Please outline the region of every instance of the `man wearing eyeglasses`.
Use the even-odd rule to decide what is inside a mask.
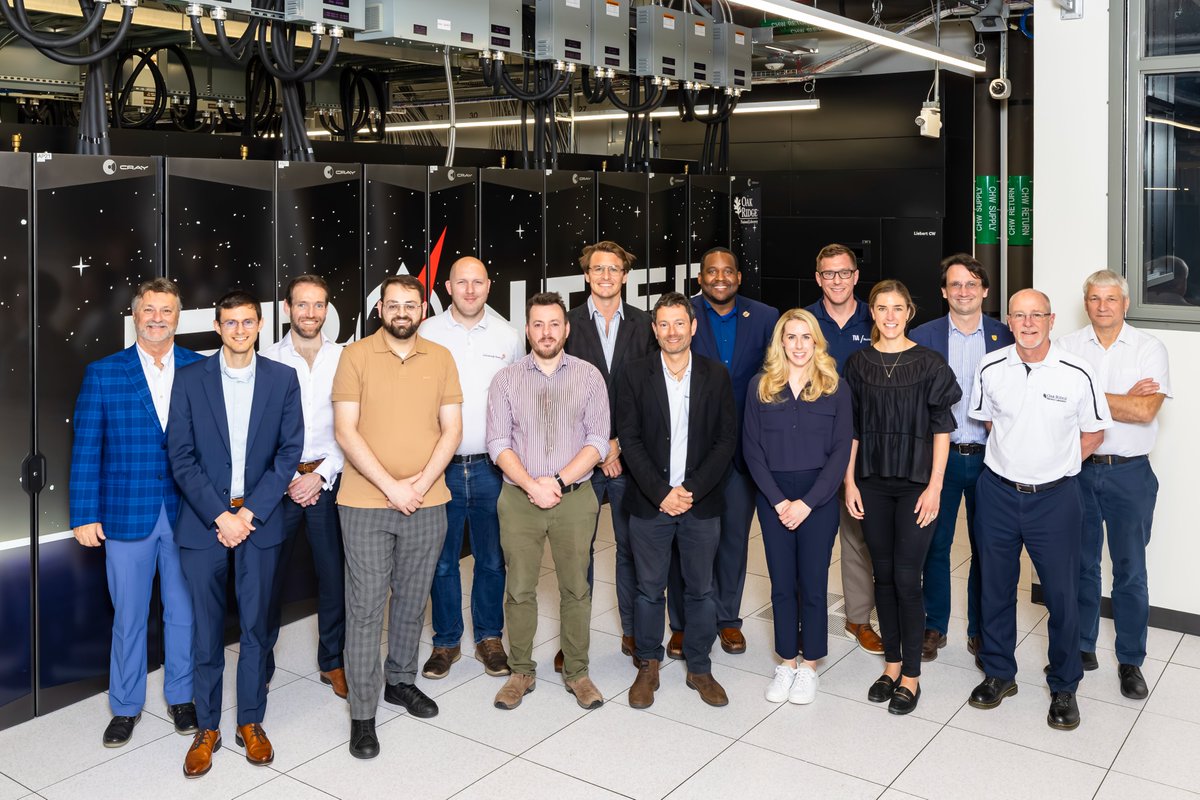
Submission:
[[[172,472],[184,498],[174,532],[193,607],[194,694],[199,729],[185,758],[184,775],[195,779],[210,771],[213,753],[221,747],[222,678],[225,662],[224,630],[230,562],[228,551],[233,550],[233,577],[241,631],[237,670],[237,745],[244,748],[248,763],[263,767],[273,762],[273,748],[262,727],[267,700],[266,667],[269,650],[269,603],[286,529],[280,507],[300,460],[305,437],[301,395],[295,369],[256,356],[254,349],[263,321],[258,300],[244,291],[232,291],[218,301],[214,326],[223,344],[217,354],[178,371],[172,390],[167,437]]]
[[[565,347],[566,353],[586,361],[599,370],[605,380],[612,409],[618,379],[624,365],[650,353],[656,348],[650,315],[622,301],[622,291],[635,258],[615,242],[601,241],[584,248],[579,261],[590,293],[587,301],[569,311],[567,317],[571,332]],[[591,482],[598,501],[608,498],[615,540],[615,583],[622,633],[621,650],[624,655],[634,656],[634,608],[638,594],[633,555],[629,537],[629,519],[623,503],[627,477],[616,432],[614,414],[607,458],[592,473]],[[562,650],[555,659],[555,671],[562,671]],[[589,565],[588,580],[593,581],[593,565]]]
[[[835,243],[824,247],[817,253],[815,278],[823,297],[807,308],[815,317],[828,344],[828,352],[836,361],[839,375],[851,354],[870,345],[872,322],[867,303],[858,299],[853,291],[860,275],[854,251],[844,245]],[[884,651],[882,640],[871,625],[870,617],[874,604],[874,580],[870,557],[864,540],[860,521],[853,518],[842,501],[840,508],[841,573],[844,599],[845,630],[855,637],[861,649],[869,653],[882,655]]]
[[[1080,719],[1075,693],[1083,672],[1080,654],[1078,593],[1083,515],[1081,483],[1076,479],[1083,461],[1096,451],[1112,422],[1106,397],[1087,361],[1050,342],[1054,318],[1048,297],[1028,288],[1014,294],[1009,303],[1009,326],[1016,343],[984,357],[974,378],[969,415],[989,428],[983,471],[976,486],[975,548],[980,562],[981,593],[979,626],[981,642],[978,654],[986,676],[969,697],[971,707],[991,710],[1016,691],[1016,602],[1021,550],[1024,545],[1037,571],[1049,617],[1047,682],[1052,696],[1046,723],[1059,731],[1077,729]]]
[[[951,434],[951,447],[944,477],[936,528],[924,566],[923,589],[926,620],[922,652],[922,661],[933,661],[947,641],[951,596],[951,571],[950,556],[960,504],[965,496],[968,534],[972,553],[967,589],[967,626],[968,648],[979,667],[979,566],[974,554],[975,485],[983,468],[987,431],[983,424],[969,417],[971,382],[984,355],[1013,343],[1012,333],[1002,323],[982,314],[982,302],[988,295],[988,275],[981,263],[968,254],[960,253],[947,257],[941,264],[942,295],[949,305],[949,314],[920,326],[910,333],[912,340],[941,354],[953,370],[963,396],[952,408],[957,427]]]
[[[416,686],[419,638],[435,569],[446,534],[446,505],[451,498],[443,475],[462,438],[462,395],[456,364],[449,350],[420,336],[417,331],[426,309],[424,285],[409,274],[385,278],[377,308],[382,324],[378,332],[345,348],[331,389],[336,437],[347,458],[338,500],[346,562],[346,671],[351,709],[350,755],[360,759],[375,758],[380,750],[374,719],[381,689],[386,702],[404,707],[413,717],[428,718],[438,714],[438,706]],[[379,655],[385,604],[389,604],[386,663],[381,671]]]

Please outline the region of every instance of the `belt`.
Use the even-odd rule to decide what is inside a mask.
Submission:
[[[476,453],[478,454],[456,455],[452,456],[449,463],[461,464],[465,464],[488,459],[488,453]]]
[[[323,463],[324,459],[323,458],[307,462],[302,462],[298,465],[297,470],[300,474],[309,474],[315,471],[318,466]]]
[[[951,443],[950,450],[961,455],[976,455],[985,452],[985,445],[974,443],[963,443],[955,444]]]
[[[239,497],[235,498],[232,498],[229,503],[230,507],[239,509],[243,507],[245,501],[244,497]]]
[[[1025,494],[1033,494],[1047,491],[1060,485],[1069,480],[1072,476],[1065,476],[1056,480],[1040,484],[1028,484],[1012,481],[994,472],[991,473],[1002,483],[1015,489],[1019,492]]]
[[[1113,465],[1120,464],[1147,459],[1148,455],[1141,455],[1129,457],[1114,455],[1092,455],[1087,458],[1084,463],[1107,465]]]
[[[566,494],[574,491],[581,488],[584,484],[584,481],[579,483],[567,484],[561,490],[562,494]]]

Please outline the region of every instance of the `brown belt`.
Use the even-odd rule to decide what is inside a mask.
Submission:
[[[312,461],[300,463],[297,468],[297,472],[301,474],[309,474],[313,472],[323,463],[324,459],[323,458]]]
[[[244,497],[239,497],[230,499],[230,506],[239,509],[243,507],[245,501]]]

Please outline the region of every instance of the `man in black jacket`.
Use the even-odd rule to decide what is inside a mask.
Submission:
[[[583,359],[597,368],[605,378],[611,406],[617,379],[625,365],[654,351],[655,345],[650,316],[645,312],[622,301],[622,291],[635,257],[613,241],[602,241],[584,248],[579,262],[590,291],[587,301],[568,312],[571,333],[564,348],[568,354]],[[616,591],[622,627],[622,653],[633,655],[634,606],[637,590],[633,557],[629,541],[628,514],[623,507],[626,479],[614,421],[610,437],[609,455],[592,473],[591,482],[598,501],[603,502],[606,496],[609,502],[616,545]],[[561,671],[561,651],[555,661],[555,671]],[[591,585],[593,569],[589,567],[588,579]]]
[[[666,588],[673,542],[678,546],[688,624],[684,632],[683,651],[687,664],[687,685],[699,692],[704,702],[718,707],[729,703],[725,691],[712,676],[709,652],[718,632],[713,590],[713,571],[725,498],[721,489],[730,470],[737,439],[737,415],[729,373],[720,363],[691,353],[691,342],[696,330],[695,310],[687,298],[675,292],[663,295],[654,307],[654,330],[661,352],[630,363],[620,377],[615,404],[618,434],[632,481],[625,499],[636,571],[638,592],[635,614],[636,653],[639,673],[629,692],[630,706],[644,709],[653,703],[664,648],[662,642]]]

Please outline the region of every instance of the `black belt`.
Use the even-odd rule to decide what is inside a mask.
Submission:
[[[488,459],[488,453],[477,453],[479,454],[457,455],[451,456],[450,463],[461,464],[465,464],[477,461]]]
[[[1047,491],[1060,485],[1069,480],[1072,476],[1065,476],[1056,480],[1040,484],[1028,484],[1012,481],[992,471],[992,474],[1002,483],[1015,489],[1019,492],[1025,494],[1033,494]]]
[[[977,455],[985,452],[985,445],[974,443],[961,443],[957,444],[951,443],[950,450],[956,452],[961,455]]]
[[[579,482],[581,483],[565,484],[561,489],[561,494],[566,494],[574,491],[578,489],[582,488],[585,482]],[[589,486],[591,482],[587,482]]]
[[[1148,455],[1142,455],[1129,457],[1114,455],[1093,455],[1085,459],[1085,463],[1108,465],[1113,465],[1120,464],[1147,459]]]

